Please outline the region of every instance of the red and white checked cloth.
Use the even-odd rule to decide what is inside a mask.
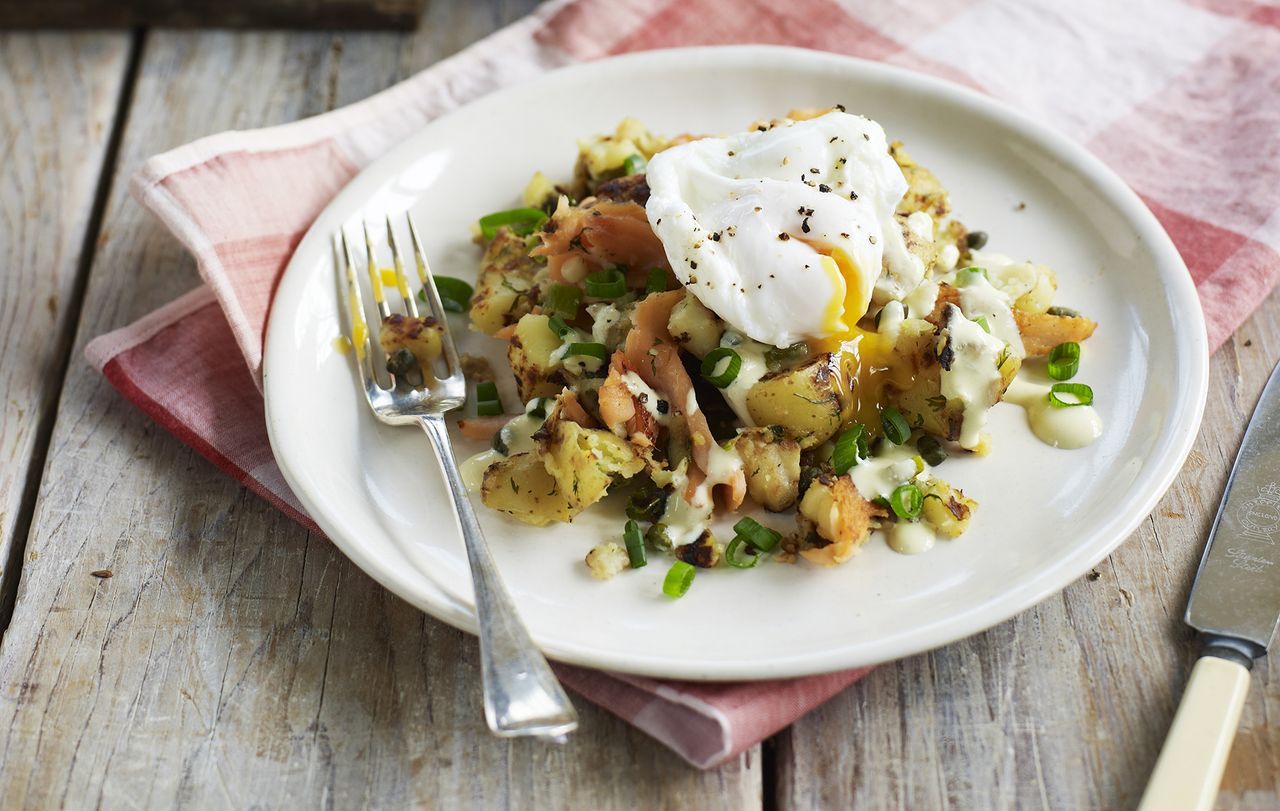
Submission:
[[[909,5],[860,0],[555,0],[524,20],[370,99],[315,118],[262,130],[216,134],[150,159],[133,179],[133,193],[167,225],[196,257],[204,285],[142,320],[92,341],[85,354],[123,394],[166,428],[269,502],[314,530],[277,469],[267,442],[259,378],[266,321],[274,287],[296,243],[334,194],[373,158],[429,121],[488,92],[560,66],[631,51],[703,44],[768,43],[801,46],[879,60],[960,82],[1002,99],[1086,144],[1134,187],[1169,231],[1190,269],[1205,309],[1211,346],[1218,347],[1275,285],[1280,270],[1280,6],[1255,0],[1025,2],[1021,0],[920,0]],[[669,682],[556,666],[567,686],[652,734],[698,767],[714,767],[788,724],[862,676],[866,670],[750,685]]]

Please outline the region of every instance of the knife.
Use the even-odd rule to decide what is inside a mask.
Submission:
[[[1192,588],[1185,622],[1201,633],[1202,650],[1189,679],[1169,733],[1139,807],[1139,811],[1175,811],[1179,809],[1208,809],[1213,805],[1249,687],[1249,673],[1254,659],[1264,655],[1280,618],[1280,366],[1276,366],[1267,382],[1247,429],[1232,470]]]

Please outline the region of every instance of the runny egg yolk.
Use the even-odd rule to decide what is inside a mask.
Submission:
[[[817,248],[821,254],[820,261],[823,269],[829,278],[835,291],[828,305],[824,320],[824,326],[829,333],[838,336],[849,332],[856,327],[857,321],[865,314],[864,291],[861,272],[853,258],[840,248]]]
[[[835,354],[839,359],[841,373],[838,380],[840,398],[852,411],[850,418],[875,430],[880,424],[879,415],[887,401],[888,387],[893,386],[902,390],[909,388],[914,376],[911,370],[895,363],[893,343],[884,335],[858,327],[857,323],[865,313],[861,283],[863,277],[853,259],[840,249],[826,249],[815,246],[822,254],[822,266],[837,292],[828,304],[824,322],[831,337],[810,341],[811,349]]]

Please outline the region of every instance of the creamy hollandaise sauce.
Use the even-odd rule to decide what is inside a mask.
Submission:
[[[1049,400],[1050,386],[1035,383],[1016,378],[1006,392],[1003,400],[1023,407],[1034,434],[1044,442],[1057,448],[1074,449],[1086,447],[1098,438],[1102,431],[1102,420],[1092,405],[1075,405],[1063,407],[1053,405]]]

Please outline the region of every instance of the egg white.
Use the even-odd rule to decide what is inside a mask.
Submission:
[[[689,142],[659,153],[648,163],[647,176],[651,194],[645,212],[677,276],[690,292],[726,322],[754,340],[781,347],[803,340],[847,335],[866,312],[885,263],[909,258],[893,211],[907,190],[907,181],[889,153],[883,129],[872,120],[840,111],[806,121],[785,123],[771,129]]]

